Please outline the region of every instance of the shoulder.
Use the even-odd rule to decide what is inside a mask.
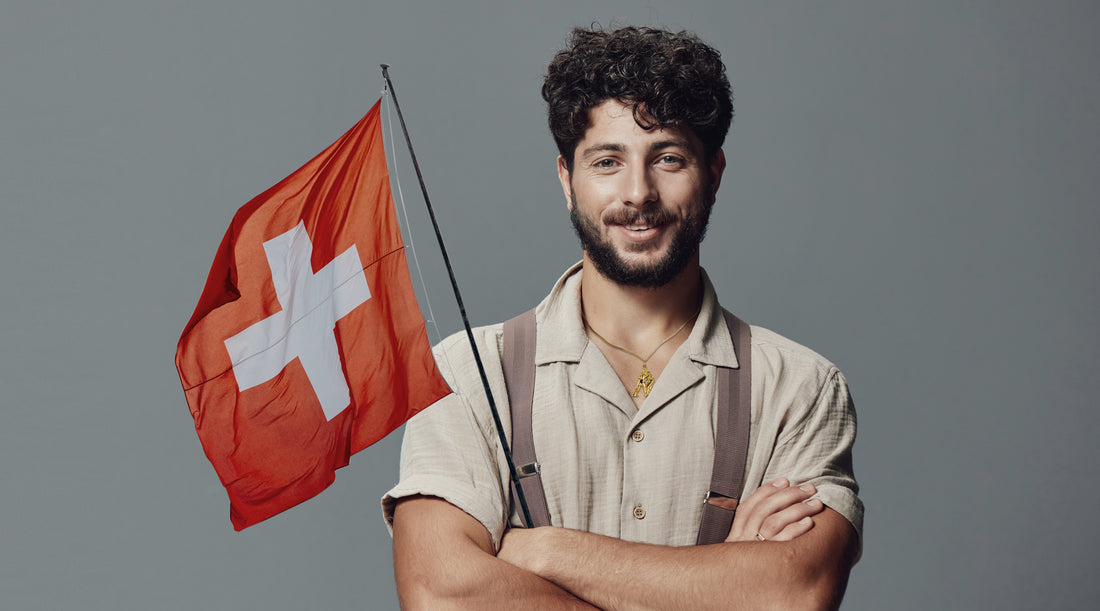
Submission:
[[[452,387],[455,376],[462,377],[472,372],[476,375],[476,360],[467,334],[464,330],[452,334],[434,346],[433,350],[438,367]],[[500,341],[503,331],[503,323],[473,327],[471,332],[477,346],[478,354],[483,361],[499,361],[500,349]]]
[[[450,353],[463,352],[471,352],[467,333],[463,330],[450,335],[434,346],[436,352],[444,351]],[[501,335],[504,322],[471,328],[471,332],[480,350],[483,345],[493,345]]]
[[[805,346],[767,328],[751,325],[751,332],[753,364],[754,371],[760,371],[778,375],[799,375],[822,381],[839,373],[838,368],[824,356]]]
[[[760,399],[761,418],[773,423],[779,432],[796,433],[810,422],[826,419],[855,423],[855,413],[846,379],[833,363],[812,349],[765,328],[752,326],[752,374],[754,393]]]

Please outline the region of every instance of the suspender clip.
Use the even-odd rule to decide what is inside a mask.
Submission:
[[[537,462],[533,462],[518,466],[517,467],[517,471],[520,478],[525,478],[541,473],[541,465]]]
[[[703,504],[708,504],[711,497],[713,496],[717,498],[726,499],[733,499],[736,503],[737,499],[730,497],[718,492],[708,490],[703,500]],[[716,504],[714,505],[721,506]]]

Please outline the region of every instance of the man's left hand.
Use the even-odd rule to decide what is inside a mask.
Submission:
[[[735,518],[726,542],[746,541],[790,541],[810,531],[814,527],[813,517],[825,509],[820,499],[811,498],[817,491],[811,483],[793,487],[786,478],[779,478],[755,490],[744,502],[739,504],[733,499],[709,499],[713,504],[730,503],[719,505],[729,509],[736,509]]]

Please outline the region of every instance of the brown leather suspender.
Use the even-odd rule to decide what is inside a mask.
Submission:
[[[552,525],[533,442],[532,411],[534,393],[536,330],[535,312],[533,309],[505,322],[503,334],[503,352],[502,365],[510,408],[512,428],[511,448],[534,527]],[[512,505],[516,506],[514,489],[517,484],[512,481]]]
[[[534,387],[536,325],[533,309],[504,323],[502,364],[511,412],[513,457],[520,475],[522,485],[535,526],[551,525],[550,516],[533,443],[532,414]],[[714,459],[709,496],[719,496],[736,499],[742,490],[746,463],[751,413],[751,362],[750,333],[748,325],[727,311],[722,310],[735,348],[739,367],[735,369],[719,367],[717,385],[718,412]],[[697,544],[706,544],[724,541],[733,522],[734,512],[704,501]]]
[[[748,439],[751,416],[751,362],[750,333],[748,325],[729,312],[722,309],[734,346],[739,368],[735,369],[718,367],[717,399],[718,405],[715,449],[710,490],[706,498],[716,495],[738,500],[743,486],[748,450]],[[704,501],[702,515],[696,545],[723,542],[730,531],[735,512]]]

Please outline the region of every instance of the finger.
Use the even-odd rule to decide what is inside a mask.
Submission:
[[[805,484],[796,487],[792,486],[774,493],[762,499],[754,509],[755,512],[765,517],[778,512],[786,508],[803,502],[812,497],[817,491],[815,487],[811,484]]]
[[[761,522],[769,515],[778,509],[803,500],[806,496],[804,492],[790,489],[790,481],[786,478],[778,478],[758,488],[746,499],[739,506],[726,541],[750,541],[758,539]]]
[[[747,499],[744,499],[740,506],[742,510],[750,514],[754,511],[754,507],[758,506],[768,498],[781,491],[786,489],[790,486],[790,482],[785,478],[778,478],[754,491]]]
[[[812,517],[807,516],[794,523],[787,525],[782,531],[767,539],[770,541],[790,541],[810,531],[814,526],[814,522]]]
[[[786,528],[790,525],[817,514],[824,510],[824,504],[818,499],[811,499],[804,502],[795,503],[766,517],[760,527],[759,532],[768,539],[773,539]]]
[[[757,489],[738,505],[734,520],[726,541],[742,541],[755,540],[756,529],[759,525],[760,520],[754,520],[753,524],[749,524],[750,519],[756,513],[754,508],[759,506],[764,500],[789,486],[789,481],[785,478],[778,478]]]
[[[744,520],[742,524],[744,531],[751,533],[760,532],[767,537],[767,533],[761,532],[765,521],[775,514],[787,509],[798,505],[816,493],[816,488],[808,483],[797,487],[788,487],[771,493],[763,498],[757,500],[746,512],[744,508],[738,511],[738,515],[745,511]],[[776,527],[773,532],[777,532],[783,528]]]

